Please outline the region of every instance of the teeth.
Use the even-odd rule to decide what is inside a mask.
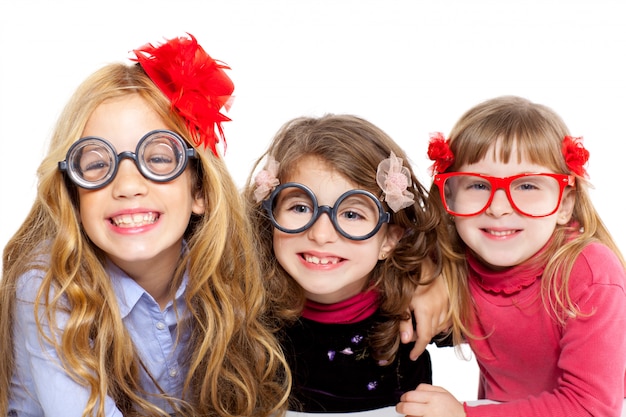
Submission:
[[[498,236],[506,236],[514,234],[515,232],[514,230],[502,231],[496,231],[490,230],[488,231],[491,235]]]
[[[157,220],[158,216],[152,212],[144,213],[127,214],[111,218],[112,223],[119,227],[138,227],[153,223]]]
[[[304,257],[307,262],[321,265],[336,264],[339,262],[339,258],[319,258],[315,256],[305,255],[304,256]]]

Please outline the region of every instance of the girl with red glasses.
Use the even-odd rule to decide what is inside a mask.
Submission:
[[[561,118],[551,109],[518,97],[506,96],[485,101],[466,112],[456,124],[447,140],[440,133],[432,136],[428,153],[434,164],[430,200],[448,214],[448,225],[455,239],[459,261],[457,279],[473,300],[456,321],[474,353],[480,369],[479,399],[493,400],[493,404],[470,405],[458,401],[443,388],[422,384],[415,390],[405,394],[396,408],[399,413],[431,417],[492,416],[619,416],[623,404],[626,363],[626,288],[625,260],[591,202],[585,166],[589,155],[580,139],[572,137]]]

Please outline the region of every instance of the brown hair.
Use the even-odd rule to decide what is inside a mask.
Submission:
[[[375,181],[378,164],[392,153],[403,160],[411,175],[411,184],[408,190],[416,196],[414,204],[395,213],[387,207],[383,198],[383,205],[391,214],[391,223],[399,226],[406,232],[386,259],[378,262],[371,274],[371,281],[379,290],[381,297],[380,309],[386,321],[380,324],[370,342],[375,355],[390,362],[395,356],[399,343],[399,321],[408,318],[407,311],[410,300],[419,284],[429,283],[441,270],[440,242],[435,229],[440,222],[439,212],[430,209],[425,189],[416,178],[405,153],[386,133],[368,121],[353,115],[337,115],[329,114],[318,118],[302,117],[288,121],[280,128],[266,152],[257,161],[249,178],[245,194],[262,258],[266,261],[266,284],[275,316],[285,324],[298,318],[304,305],[305,298],[302,290],[295,280],[290,277],[277,261],[273,251],[273,227],[260,203],[255,201],[253,173],[269,155],[279,163],[278,179],[283,183],[304,156],[315,156],[360,188],[379,196],[383,193]]]

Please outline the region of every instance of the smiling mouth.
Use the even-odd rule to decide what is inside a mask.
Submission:
[[[318,265],[334,265],[340,262],[342,258],[334,257],[319,257],[305,254],[301,254],[302,258],[308,263],[310,263]]]
[[[503,237],[512,235],[518,232],[519,231],[515,229],[502,231],[503,230],[497,230],[483,229],[483,231],[491,235],[498,237]]]
[[[151,212],[145,213],[126,214],[110,218],[111,223],[117,227],[126,228],[131,228],[140,227],[153,224],[158,220],[159,216],[157,213]]]

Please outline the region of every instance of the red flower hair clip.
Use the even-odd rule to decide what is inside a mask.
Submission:
[[[453,164],[455,158],[449,146],[449,138],[447,141],[441,132],[430,133],[430,140],[428,150],[428,156],[430,160],[434,161],[433,165],[429,168],[433,176],[438,173],[442,173]]]
[[[573,173],[581,177],[587,177],[587,173],[584,167],[589,158],[589,151],[585,149],[582,143],[582,137],[565,136],[562,143],[562,152],[568,167]]]
[[[220,123],[231,120],[220,112],[223,106],[228,110],[235,85],[223,70],[229,67],[211,58],[197,42],[192,35],[188,34],[190,38],[180,37],[169,40],[158,46],[147,44],[133,51],[138,62],[150,78],[171,102],[171,107],[185,120],[195,146],[210,147],[214,154],[219,157],[216,146],[222,139],[224,151],[227,143]]]

